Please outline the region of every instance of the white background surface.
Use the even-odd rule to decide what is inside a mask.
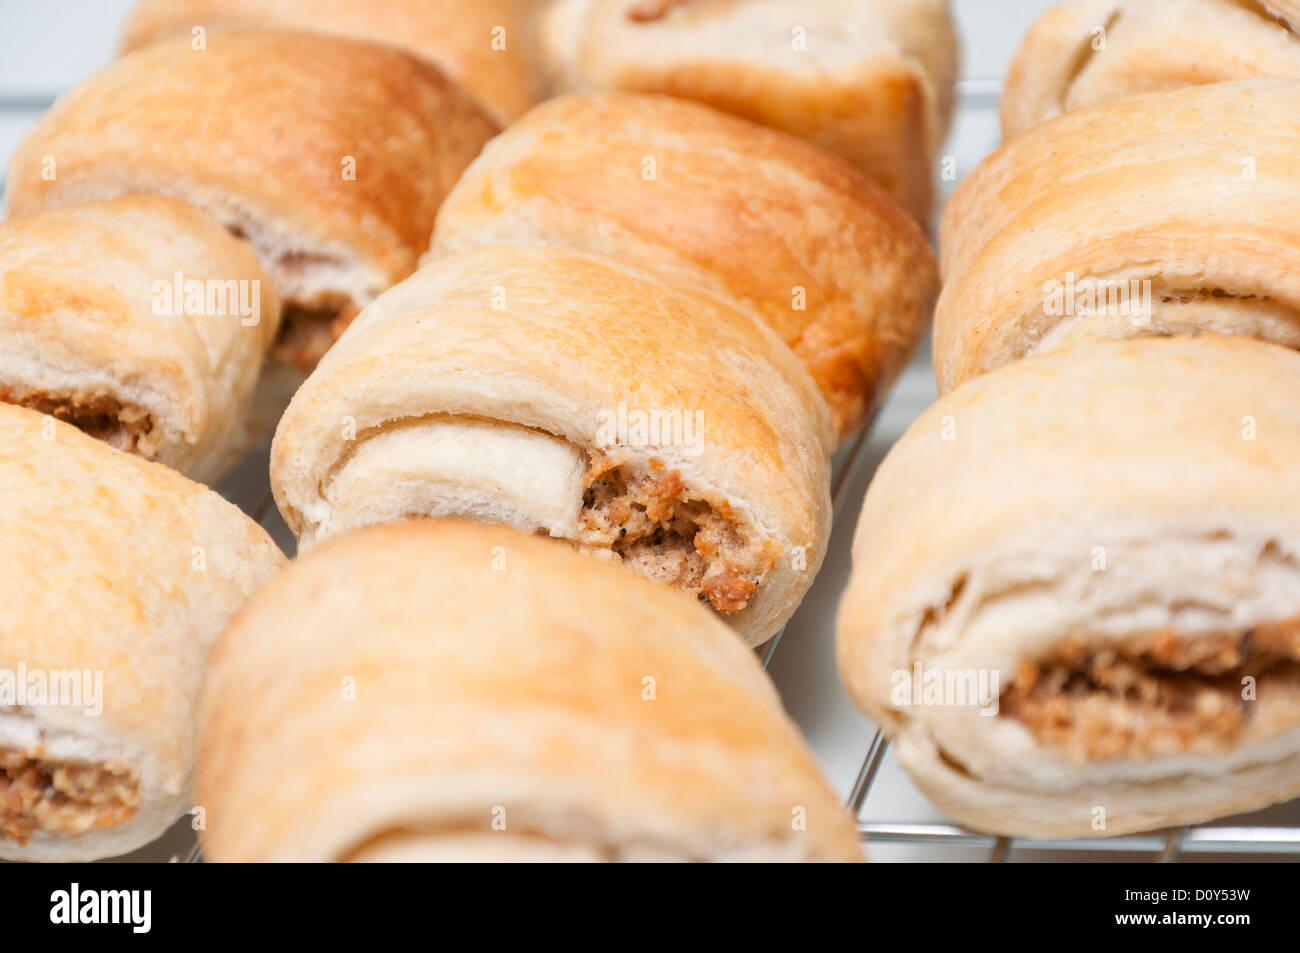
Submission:
[[[920,354],[878,419],[862,461],[847,483],[828,559],[809,598],[787,630],[769,668],[794,718],[801,724],[837,791],[848,794],[874,730],[870,722],[856,711],[841,688],[834,669],[833,618],[837,598],[847,578],[849,541],[870,475],[891,444],[936,395],[926,353]],[[38,117],[45,101],[72,85],[111,59],[130,0],[0,0],[0,168],[24,131]],[[964,42],[963,75],[968,81],[999,81],[1023,33],[1049,0],[954,0]],[[868,799],[863,819],[925,822],[942,820],[889,759]],[[959,179],[999,142],[996,109],[986,105],[962,108],[945,152],[956,158]],[[877,846],[870,848],[872,859],[986,859],[987,850]],[[248,460],[235,480],[223,483],[223,489],[251,509],[265,483],[264,458]],[[1297,822],[1293,808],[1286,817],[1274,812],[1277,821]],[[946,196],[956,183],[942,183]]]

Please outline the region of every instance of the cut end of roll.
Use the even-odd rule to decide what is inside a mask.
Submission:
[[[161,434],[155,432],[152,414],[146,408],[122,402],[111,394],[79,390],[57,393],[16,385],[0,385],[0,401],[29,409],[70,424],[88,435],[104,442],[116,449],[137,454],[148,459],[157,459],[161,448]]]
[[[1264,624],[1237,632],[1190,638],[1170,630],[1132,635],[1115,644],[1091,645],[1082,637],[1068,638],[1047,656],[1022,662],[1014,681],[1000,700],[1000,714],[1025,726],[1041,745],[1076,763],[1122,757],[1142,758],[1226,752],[1252,732],[1271,734],[1300,727],[1300,617],[1282,622]],[[1248,701],[1242,685],[1255,687]],[[1252,703],[1257,694],[1267,701]]]
[[[521,531],[567,540],[588,553],[693,596],[722,617],[747,609],[780,555],[781,545],[745,525],[725,500],[711,502],[689,488],[680,470],[655,457],[640,462],[624,451],[587,451],[556,435],[497,421],[446,415],[392,423],[364,436],[324,490],[330,518],[302,537],[307,545],[361,526],[418,517],[458,517],[511,526]]]
[[[120,760],[98,762],[48,758],[39,750],[24,750],[0,746],[0,837],[24,846],[38,833],[74,838],[92,831],[118,826],[134,817],[141,802],[139,779],[129,764]]]

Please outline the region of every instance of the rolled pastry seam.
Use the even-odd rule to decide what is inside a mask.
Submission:
[[[253,245],[283,304],[285,316],[272,356],[308,371],[355,314],[383,290],[412,271],[426,246],[442,197],[497,128],[463,92],[430,65],[395,48],[320,34],[267,30],[227,30],[196,39],[188,36],[160,42],[111,64],[60,99],[19,146],[8,172],[7,199],[10,214],[140,192],[165,194],[192,203]]]
[[[245,421],[267,345],[274,339],[280,316],[278,299],[250,247],[188,204],[156,196],[134,196],[42,211],[0,224],[0,399],[66,421],[113,446],[165,464],[208,483],[233,464],[246,444]]]
[[[139,0],[123,32],[122,47],[125,52],[201,27],[207,30],[237,26],[278,27],[316,31],[390,44],[429,61],[474,96],[497,124],[504,127],[544,97],[543,72],[537,56],[536,24],[537,0],[477,0],[468,4],[458,0],[266,0]]]
[[[894,201],[838,157],[799,140],[686,101],[640,94],[607,93],[562,97],[542,105],[489,144],[452,191],[440,212],[428,258],[494,244],[556,245],[593,251],[651,272],[669,282],[690,284],[756,311],[801,358],[831,407],[838,440],[844,442],[865,424],[911,356],[931,314],[938,291],[937,268],[923,232]]]
[[[1295,33],[1300,24],[1300,4],[1293,0],[1072,0],[1049,7],[1031,27],[1012,62],[1000,105],[1003,134],[1007,139],[1063,112],[1127,96],[1203,84],[1261,77],[1300,78],[1300,44]]]
[[[946,0],[822,0],[814,5],[795,0],[745,0],[723,3],[706,0],[556,0],[542,14],[542,54],[557,92],[581,92],[606,89],[661,93],[702,102],[738,116],[804,138],[845,157],[883,187],[920,222],[928,222],[933,195],[932,164],[949,125],[960,49]]]
[[[0,859],[36,861],[84,861],[124,854],[154,840],[191,807],[198,695],[208,648],[244,599],[283,564],[283,556],[264,532],[230,503],[165,467],[116,451],[73,428],[22,408],[0,404],[0,548],[10,556],[0,586],[5,611],[0,621]]]
[[[838,614],[840,672],[854,699],[896,741],[902,764],[939,807],[964,824],[1009,836],[1066,837],[1121,833],[1191,823],[1262,807],[1300,794],[1300,500],[1297,385],[1300,354],[1249,339],[1207,336],[1098,343],[1031,358],[969,382],[924,414],[889,454],[871,485],[855,538],[852,575]]]
[[[1300,211],[1300,126],[1300,83],[1260,78],[1126,98],[1073,111],[1034,128],[1001,147],[966,178],[945,211],[942,237],[944,285],[936,312],[934,362],[941,393],[1007,362],[1032,354],[1092,341],[1138,336],[1214,333],[1257,337],[1291,347],[1300,346],[1300,245],[1292,225]],[[1087,142],[1086,150],[1062,149],[1062,142]]]
[[[205,808],[204,857],[216,861],[421,861],[860,860],[856,834],[756,660],[712,614],[682,596],[548,542],[504,527],[445,520],[419,520],[376,526],[329,541],[304,555],[251,601],[213,650],[202,706],[198,800]]]
[[[562,249],[502,246],[441,258],[386,293],[354,323],[332,353],[295,395],[275,435],[270,478],[278,507],[303,547],[358,526],[413,515],[460,516],[498,522],[554,537],[700,597],[756,644],[771,636],[797,606],[823,556],[829,520],[829,414],[811,379],[788,348],[754,315],[595,255]]]

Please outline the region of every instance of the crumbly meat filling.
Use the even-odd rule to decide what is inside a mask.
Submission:
[[[276,339],[270,351],[272,359],[280,363],[293,365],[305,373],[310,373],[322,357],[344,332],[360,311],[348,299],[319,300],[308,304],[286,303]]]
[[[1187,638],[1168,630],[1136,635],[1108,647],[1090,646],[1081,636],[1072,636],[1049,657],[1022,663],[1011,686],[1001,695],[1000,714],[1019,720],[1040,743],[1076,761],[1167,756],[1180,753],[1209,753],[1230,749],[1257,709],[1254,701],[1244,697],[1247,677],[1253,678],[1254,700],[1264,695],[1300,698],[1300,619],[1254,627],[1244,632]]]
[[[779,555],[779,545],[772,541],[749,541],[737,528],[735,517],[725,502],[717,506],[690,497],[677,470],[668,470],[661,460],[652,460],[648,472],[631,474],[614,454],[595,456],[585,478],[584,506],[580,514],[583,544],[606,547],[638,574],[693,594],[724,616],[744,610]]]
[[[28,408],[71,424],[91,436],[107,443],[117,449],[150,457],[157,451],[149,437],[154,429],[151,414],[143,408],[123,404],[112,396],[78,391],[71,394],[58,395],[38,390],[0,386],[0,401]]]
[[[37,831],[73,836],[121,824],[133,817],[140,803],[138,780],[126,762],[85,763],[48,760],[11,748],[0,747],[0,836],[25,844]]]

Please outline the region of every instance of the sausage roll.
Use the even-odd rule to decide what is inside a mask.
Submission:
[[[453,190],[439,214],[431,256],[492,244],[546,244],[588,249],[650,271],[671,282],[693,284],[752,308],[795,350],[827,398],[841,441],[859,430],[910,357],[931,314],[938,287],[937,267],[921,229],[885,194],[839,158],[793,138],[685,101],[641,94],[607,93],[565,97],[543,104],[488,145]]]
[[[1257,808],[1300,795],[1300,354],[1252,339],[1208,336],[1102,342],[1038,356],[979,378],[948,395],[918,420],[886,458],[869,490],[853,546],[853,570],[838,615],[840,673],[854,698],[896,743],[901,763],[939,807],[964,824],[1003,835],[1047,837],[1115,834],[1197,822]]]
[[[932,200],[932,165],[949,126],[957,70],[958,44],[946,0],[740,0],[554,0],[542,19],[542,52],[559,92],[611,89],[658,92],[691,99],[810,140],[844,156],[880,184],[919,220],[927,222]]]
[[[1034,23],[1014,58],[1004,89],[1001,110],[1003,134],[1010,137],[1060,113],[1083,106],[1124,96],[1202,84],[1258,77],[1300,78],[1300,2],[1294,0],[1070,0],[1051,7]]]
[[[190,205],[165,197],[141,195],[46,210],[0,223],[0,400],[25,406],[64,420],[116,447],[173,467],[208,483],[233,464],[245,444],[245,423],[265,349],[274,338],[279,319],[279,302],[250,247]]]
[[[205,859],[220,861],[576,861],[695,860],[860,861],[855,833],[755,658],[709,613],[682,596],[513,529],[421,519],[372,528],[331,541],[303,557],[251,600],[215,647],[204,692],[197,801],[206,810]]]
[[[162,38],[195,30],[251,25],[319,31],[395,45],[429,61],[472,94],[499,125],[507,124],[543,98],[543,77],[536,50],[536,16],[543,0],[353,0],[139,0],[124,31],[122,49],[130,51]]]
[[[1300,214],[1300,82],[1260,79],[1130,97],[1077,110],[1038,126],[1001,147],[963,182],[944,214],[942,249],[945,283],[936,313],[934,360],[941,391],[1023,356],[1083,342],[1131,336],[1214,333],[1252,336],[1293,347],[1300,347],[1300,236],[1293,225]],[[1064,143],[1088,143],[1082,150]]]
[[[596,255],[554,248],[490,247],[440,259],[389,291],[362,314],[294,397],[276,432],[271,455],[271,483],[280,512],[303,546],[358,526],[416,515],[465,516],[555,537],[701,598],[755,645],[773,635],[798,605],[824,554],[829,518],[829,413],[813,382],[789,349],[759,319],[709,296],[674,287]]]
[[[489,119],[433,67],[391,47],[317,34],[239,30],[162,42],[117,61],[67,94],[49,111],[17,149],[7,179],[9,214],[137,192],[161,193],[189,201],[253,244],[284,305],[285,318],[274,356],[308,370],[357,311],[414,268],[429,239],[438,206],[458,176],[496,129]]]
[[[80,862],[123,854],[152,841],[191,808],[198,696],[208,649],[242,601],[284,563],[271,538],[231,504],[166,467],[116,451],[72,427],[27,409],[0,403],[0,550],[7,564],[0,576],[0,793],[0,859]]]

